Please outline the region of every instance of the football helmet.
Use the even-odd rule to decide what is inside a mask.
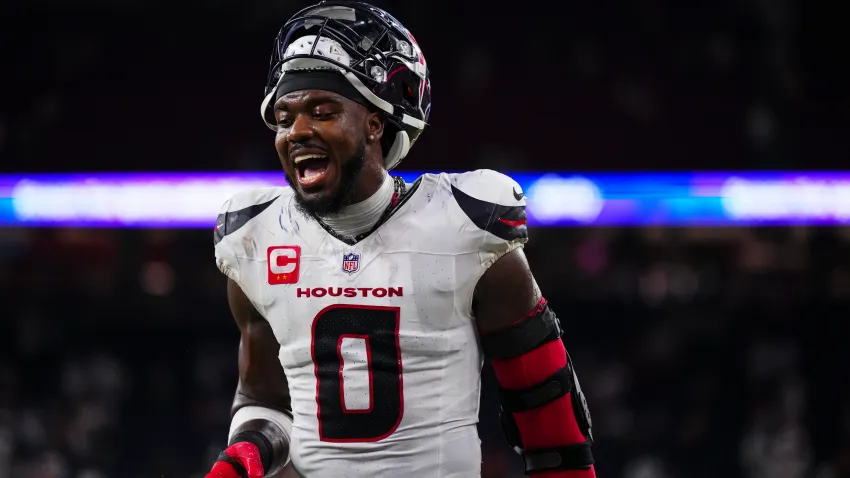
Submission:
[[[404,158],[426,126],[431,106],[430,76],[424,56],[415,39],[405,27],[386,11],[363,2],[332,1],[328,0],[301,10],[285,23],[276,38],[261,110],[262,118],[269,128],[277,130],[273,107],[278,89],[285,75],[301,71],[336,70],[370,103],[385,114],[387,122],[382,142],[385,169],[392,169]]]

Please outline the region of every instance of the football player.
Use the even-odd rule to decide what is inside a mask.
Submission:
[[[287,468],[292,475],[308,477],[480,477],[481,453],[477,431],[480,373],[484,357],[491,359],[500,385],[501,419],[509,443],[522,455],[528,475],[539,477],[594,477],[590,416],[564,343],[558,318],[541,295],[522,250],[527,239],[525,198],[517,182],[495,171],[481,170],[458,174],[425,174],[410,184],[388,173],[405,157],[426,126],[432,101],[428,65],[413,35],[388,13],[365,3],[325,1],[296,13],[282,28],[276,40],[261,115],[275,135],[275,145],[289,186],[251,189],[233,196],[222,208],[214,235],[217,265],[228,278],[227,292],[231,310],[241,332],[238,383],[228,444],[207,478],[259,478]]]

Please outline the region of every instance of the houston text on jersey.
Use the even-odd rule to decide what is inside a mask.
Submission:
[[[327,296],[336,297],[346,297],[350,298],[355,297],[403,297],[403,287],[390,287],[386,288],[382,287],[373,288],[367,287],[317,287],[315,288],[297,288],[297,297],[302,298],[315,298]]]

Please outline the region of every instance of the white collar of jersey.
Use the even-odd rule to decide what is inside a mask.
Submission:
[[[394,192],[394,182],[385,170],[383,183],[375,194],[361,202],[347,206],[338,213],[321,217],[326,226],[338,234],[353,237],[367,232],[378,222],[390,203]]]

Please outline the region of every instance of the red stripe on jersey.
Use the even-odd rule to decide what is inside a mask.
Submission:
[[[527,224],[527,219],[519,220],[509,220],[501,218],[498,218],[499,221],[509,226],[513,227],[517,227],[522,226]]]

